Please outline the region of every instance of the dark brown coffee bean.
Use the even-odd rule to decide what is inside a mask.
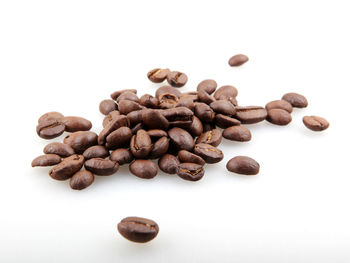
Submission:
[[[295,93],[286,93],[282,98],[282,100],[284,100],[290,103],[293,107],[302,108],[306,107],[308,106],[308,102],[306,98],[302,95]]]
[[[150,136],[148,134],[145,130],[139,130],[132,138],[130,144],[130,149],[132,153],[136,158],[141,158],[139,159],[145,158],[148,156],[152,148],[152,144]]]
[[[53,154],[46,154],[37,157],[32,161],[31,165],[32,167],[41,166],[52,166],[57,164],[61,162],[61,158],[59,155]]]
[[[213,111],[210,107],[210,106],[204,103],[198,103],[198,101],[195,105],[195,109],[194,112],[195,114],[201,121],[209,123],[213,121],[215,117],[215,113]]]
[[[177,166],[177,172],[176,172],[179,177],[185,180],[192,181],[197,181],[201,179],[204,176],[204,172],[203,165],[202,165],[195,163],[182,163]]]
[[[123,147],[129,145],[131,138],[133,135],[131,129],[128,127],[121,127],[111,133],[106,137],[106,144],[105,144],[108,149],[112,150]]]
[[[142,129],[145,129],[144,125],[141,123],[136,124],[132,129],[131,127],[131,130],[133,135],[136,135],[137,132]]]
[[[167,119],[158,111],[150,109],[147,109],[142,111],[142,118],[143,124],[147,126],[150,129],[158,129],[167,130],[169,126],[169,123]]]
[[[169,140],[167,137],[163,137],[159,139],[154,143],[154,144],[150,153],[150,159],[155,159],[159,158],[165,154],[168,150],[169,146]]]
[[[110,156],[110,160],[117,162],[121,165],[132,162],[134,159],[134,157],[129,149],[125,149],[121,148],[113,151]]]
[[[203,158],[205,162],[210,164],[219,162],[223,159],[224,155],[223,155],[222,151],[213,146],[208,144],[200,143],[201,144],[196,144],[194,148],[194,152],[197,156],[198,155]]]
[[[176,156],[169,154],[164,154],[158,161],[158,165],[160,169],[161,170],[166,173],[169,174],[175,174],[176,172],[177,167],[180,163]]]
[[[171,72],[167,74],[167,81],[171,86],[176,87],[181,87],[185,85],[187,83],[188,79],[187,75],[184,73],[176,71],[171,71]]]
[[[203,133],[216,129],[216,127],[214,123],[203,123]]]
[[[192,98],[188,96],[184,96],[180,97],[180,98],[175,106],[176,107],[186,107],[192,111],[193,109],[194,111],[194,103]]]
[[[216,101],[216,99],[203,90],[199,91],[198,92],[198,97],[199,101],[209,105],[210,104]]]
[[[82,171],[79,171],[72,176],[70,180],[70,187],[75,190],[81,190],[86,188],[92,184],[94,180],[94,176],[90,171],[84,170],[80,170]]]
[[[251,139],[251,134],[250,130],[245,127],[241,126],[232,126],[225,129],[222,134],[224,138],[230,140],[243,142],[252,140]]]
[[[72,147],[76,154],[81,154],[88,148],[97,144],[97,134],[93,132],[89,131],[79,131],[73,133],[69,135],[64,138],[64,143]]]
[[[205,165],[205,161],[199,156],[190,152],[185,150],[182,150],[178,152],[178,159],[183,163],[195,163],[203,166]]]
[[[282,109],[290,113],[294,110],[293,109],[292,105],[288,102],[284,100],[275,100],[268,103],[267,103],[265,107],[267,111],[271,110],[272,109]]]
[[[170,125],[176,126],[179,125],[184,125],[188,124],[189,126],[192,122],[193,118],[193,112],[187,108],[185,107],[177,107],[170,109],[162,110],[161,113],[168,121]]]
[[[137,124],[142,122],[142,112],[146,109],[142,109],[144,110],[133,111],[129,113],[126,115],[130,123],[131,128],[132,127],[136,125]]]
[[[158,171],[158,169],[157,167],[152,161],[148,160],[139,159],[137,160],[136,160],[129,165],[129,169],[131,173],[138,177],[145,179],[149,179],[153,178],[157,175]]]
[[[184,92],[186,93],[182,93],[180,97],[180,98],[184,97],[191,98],[193,102],[195,102],[199,100],[198,96],[198,92]]]
[[[152,129],[147,131],[148,135],[151,137],[152,141],[155,139],[157,140],[162,137],[168,137],[168,135],[166,131],[158,129]]]
[[[200,82],[197,87],[197,91],[204,91],[210,95],[211,94],[216,90],[217,86],[217,85],[216,81],[211,79],[207,79]]]
[[[217,113],[218,113],[226,115],[234,115],[236,111],[235,108],[232,103],[226,100],[218,100],[216,101],[211,103],[210,106],[216,114]]]
[[[104,115],[106,115],[113,111],[117,110],[118,109],[117,105],[114,100],[108,99],[101,101],[99,105],[99,111]]]
[[[44,139],[52,139],[61,135],[65,130],[65,125],[60,121],[55,120],[51,120],[47,119],[49,120],[44,120],[39,123],[36,128],[36,131],[39,136]]]
[[[139,104],[139,103],[129,100],[121,100],[118,105],[118,108],[120,113],[125,115],[133,111],[142,110],[144,107]]]
[[[105,158],[109,156],[109,152],[106,148],[105,146],[99,145],[95,145],[90,147],[83,152],[83,155],[86,161],[87,160],[93,158]]]
[[[179,150],[185,150],[192,151],[194,146],[194,142],[193,138],[186,130],[176,127],[174,127],[168,131],[168,134],[170,138],[173,145]]]
[[[87,131],[91,129],[92,127],[92,123],[88,120],[84,118],[80,117],[72,116],[65,116],[67,117],[63,117],[61,120],[65,126],[65,131],[70,132],[83,131]]]
[[[165,93],[172,94],[174,94],[178,99],[181,95],[181,91],[180,91],[177,89],[173,87],[169,86],[163,86],[159,88],[158,88],[155,93],[155,97],[159,99],[160,96]]]
[[[104,145],[105,143],[106,137],[112,132],[121,127],[129,127],[130,125],[128,118],[124,115],[118,115],[120,116],[115,116],[111,121],[107,123],[106,127],[101,131],[98,137],[98,144],[100,145]]]
[[[243,156],[238,156],[233,158],[227,163],[226,167],[228,171],[240,174],[247,175],[255,175],[259,173],[260,165],[253,159],[249,157]]]
[[[219,145],[221,143],[222,139],[222,133],[220,130],[216,129],[212,129],[212,130],[206,132],[202,134],[197,138],[196,143],[196,144],[201,143],[209,144],[215,147]]]
[[[270,122],[271,123],[278,125],[285,125],[289,124],[292,120],[292,117],[290,113],[282,109],[272,109],[268,111],[268,114],[266,120]]]
[[[137,94],[137,90],[135,89],[126,89],[117,91],[114,92],[110,95],[113,100],[117,100],[117,99],[122,93],[127,92],[131,92],[135,94]]]
[[[237,106],[236,109],[235,117],[239,120],[240,120],[242,124],[252,124],[260,122],[266,119],[267,115],[267,112],[265,108],[258,106]]]
[[[135,93],[128,91],[121,93],[120,95],[116,100],[119,105],[120,101],[125,100],[133,101],[134,102],[139,103],[139,99],[137,95]]]
[[[119,164],[110,160],[101,158],[93,158],[86,161],[85,160],[84,166],[86,170],[90,171],[94,174],[104,176],[112,175],[112,174],[116,173],[119,168]]]
[[[49,121],[53,120],[60,121],[64,116],[64,115],[58,112],[49,112],[44,114],[38,119],[38,123],[40,123],[44,121]]]
[[[140,105],[141,105],[148,108],[157,108],[159,104],[159,100],[151,95],[147,94],[143,94],[145,95],[141,96],[140,101]]]
[[[78,155],[74,154],[62,160],[59,164],[52,168],[49,172],[50,177],[56,180],[66,180],[70,178],[77,172],[81,169],[84,163],[84,158],[82,155]]]
[[[329,126],[329,122],[325,119],[321,117],[317,116],[304,116],[303,118],[303,122],[306,127],[314,131],[322,131],[328,128]]]
[[[159,83],[163,82],[166,78],[168,74],[170,71],[169,69],[165,69],[155,68],[147,73],[147,76],[149,80],[155,83]]]
[[[116,110],[113,110],[115,111],[111,111],[108,115],[106,115],[103,121],[103,128],[105,128],[109,122],[111,122],[117,117],[115,116],[119,116],[120,114],[120,112]]]
[[[238,94],[238,90],[233,86],[229,85],[225,85],[216,90],[216,91],[214,94],[214,98],[217,100],[228,100],[231,98],[235,98]]]
[[[168,109],[173,108],[178,104],[178,100],[179,100],[177,96],[171,93],[164,93],[159,96],[159,107],[163,109]]]
[[[159,227],[158,227],[157,223],[152,220],[144,218],[136,217],[127,217],[122,220],[118,225],[118,230],[119,232],[122,236],[130,241],[141,243],[149,242],[150,241],[156,237],[159,231]]]
[[[75,153],[73,148],[70,146],[69,145],[57,142],[53,142],[45,146],[44,150],[42,151],[46,154],[56,154],[62,157],[67,157],[72,155]]]
[[[229,59],[229,62],[228,62],[230,66],[234,67],[235,66],[239,66],[247,62],[249,59],[246,55],[242,54],[238,54],[233,56]]]
[[[215,119],[215,124],[219,127],[224,129],[233,126],[238,126],[242,123],[240,121],[234,118],[221,114],[216,114]]]
[[[191,124],[188,129],[188,130],[193,137],[196,137],[202,134],[203,132],[203,125],[201,121],[200,121],[198,117],[194,116],[193,115],[193,120]]]

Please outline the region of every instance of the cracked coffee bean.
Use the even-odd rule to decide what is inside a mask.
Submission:
[[[139,130],[132,138],[130,144],[130,149],[133,155],[137,158],[142,159],[147,157],[151,151],[152,147],[152,144],[151,139],[147,132],[144,130]]]
[[[222,133],[220,130],[216,129],[213,129],[211,130],[201,134],[197,139],[196,142],[196,144],[201,143],[209,144],[215,147],[219,145],[221,143],[222,139]]]
[[[201,179],[204,175],[204,170],[202,165],[195,163],[182,163],[177,166],[177,172],[176,172],[179,177],[185,180],[192,181],[197,181]]]
[[[194,152],[195,154],[200,156],[205,162],[211,164],[219,162],[223,159],[224,155],[223,155],[222,151],[213,146],[208,144],[200,143],[201,144],[196,144],[194,148]]]

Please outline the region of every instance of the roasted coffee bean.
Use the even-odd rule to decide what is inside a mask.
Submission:
[[[113,100],[117,100],[117,99],[122,93],[127,92],[131,92],[137,94],[137,90],[135,89],[126,89],[117,91],[114,92],[110,95]]]
[[[133,135],[131,129],[128,127],[121,127],[111,133],[106,137],[106,144],[105,144],[108,149],[112,150],[123,147],[129,145],[131,138]]]
[[[105,158],[109,156],[109,152],[106,148],[105,146],[99,145],[95,145],[90,147],[83,152],[83,155],[86,161],[87,160],[93,158]]]
[[[97,134],[93,132],[89,131],[79,131],[73,133],[69,135],[64,138],[64,143],[72,147],[76,154],[81,154],[88,148],[97,144]]]
[[[139,104],[139,103],[129,100],[121,100],[118,105],[118,108],[120,113],[125,115],[133,111],[142,110],[144,107]]]
[[[210,104],[216,101],[216,100],[213,96],[209,95],[206,91],[202,90],[200,91],[198,91],[198,97],[199,101],[209,105]]]
[[[166,173],[171,174],[175,174],[176,172],[177,167],[180,163],[176,156],[169,154],[164,154],[158,161],[158,165],[160,169],[161,170]]]
[[[253,159],[249,157],[243,156],[238,156],[233,158],[227,163],[226,167],[228,171],[240,174],[247,175],[255,175],[259,173],[260,165]]]
[[[216,127],[214,123],[203,123],[203,133],[206,132],[210,131],[215,129]]]
[[[217,100],[228,100],[231,98],[235,98],[238,94],[238,90],[233,86],[229,85],[225,85],[216,90],[216,91],[214,94],[214,98]]]
[[[50,177],[56,180],[66,180],[70,178],[77,172],[81,169],[84,163],[84,157],[81,155],[74,154],[64,159],[58,164],[49,171],[49,173]]]
[[[289,124],[292,120],[292,117],[290,113],[282,109],[272,109],[268,111],[268,114],[266,120],[270,122],[271,123],[278,125],[285,125]]]
[[[130,144],[130,149],[132,153],[136,158],[141,158],[139,159],[145,158],[148,156],[152,148],[152,144],[150,136],[148,134],[145,130],[139,130],[132,138]]]
[[[179,100],[177,96],[171,93],[164,93],[159,96],[159,107],[163,109],[168,109],[173,108],[178,104],[178,100]]]
[[[32,167],[41,166],[52,166],[57,164],[61,162],[61,158],[59,155],[53,154],[46,154],[37,157],[32,161],[31,165]]]
[[[109,114],[109,113],[118,109],[117,105],[114,100],[108,99],[101,101],[100,106],[99,104],[99,109],[102,114],[105,115]]]
[[[178,107],[170,109],[162,110],[161,113],[168,121],[170,125],[176,126],[179,125],[187,125],[185,124],[191,125],[193,118],[193,113],[192,111],[185,107]]]
[[[168,121],[159,111],[150,109],[147,109],[142,111],[142,118],[143,124],[147,126],[150,129],[158,129],[167,130],[169,126],[169,122]]]
[[[148,160],[139,159],[137,160],[136,160],[129,165],[129,169],[131,173],[138,177],[145,179],[149,179],[153,178],[157,175],[158,171],[158,169],[157,167],[152,161]]]
[[[67,117],[63,117],[61,120],[65,126],[65,131],[70,132],[83,131],[87,131],[91,129],[92,127],[92,123],[88,120],[84,118],[80,117],[72,116],[65,116]]]
[[[154,144],[150,153],[150,159],[155,159],[159,158],[165,154],[168,150],[169,146],[169,140],[167,137],[163,137],[159,139],[154,143]]]
[[[114,150],[111,154],[109,159],[115,162],[118,162],[120,166],[121,165],[132,162],[134,159],[134,157],[129,149],[125,149],[121,148],[121,149]]]
[[[290,103],[293,107],[302,108],[306,107],[308,106],[308,102],[306,98],[302,95],[295,93],[286,93],[282,98],[282,100],[284,100]]]
[[[322,131],[328,128],[329,126],[329,122],[325,119],[321,117],[317,116],[304,116],[303,118],[303,122],[306,127],[314,131]]]
[[[50,119],[52,120],[48,119],[47,120],[43,120],[37,125],[36,130],[37,133],[41,138],[46,139],[52,139],[61,135],[65,130],[65,126],[61,121]]]
[[[116,99],[116,100],[118,104],[123,100],[127,100],[132,101],[138,103],[139,103],[139,99],[137,95],[135,93],[128,91],[124,92]]]
[[[216,129],[212,129],[212,130],[206,132],[202,134],[197,138],[196,143],[196,144],[201,143],[209,144],[215,147],[219,145],[221,143],[222,139],[222,133],[220,130]]]
[[[201,121],[209,123],[213,121],[215,117],[215,113],[213,111],[210,107],[210,106],[204,103],[198,103],[198,101],[195,105],[194,113]]]
[[[235,108],[232,103],[227,100],[218,100],[216,101],[211,103],[210,106],[216,114],[217,113],[218,113],[226,115],[234,115],[236,111]]]
[[[157,223],[152,220],[144,218],[138,217],[127,217],[122,220],[118,225],[118,230],[119,232],[122,236],[130,241],[141,243],[149,242],[150,241],[156,237],[159,231],[159,227],[158,227]]]
[[[202,165],[195,163],[182,163],[177,166],[177,172],[176,172],[179,177],[185,180],[192,181],[197,181],[201,179],[204,176],[204,172],[203,165]]]
[[[240,120],[242,124],[252,124],[260,122],[266,119],[267,115],[267,112],[265,108],[258,106],[244,106],[246,107],[241,106],[237,106],[236,109],[235,117],[239,120]]]
[[[173,145],[179,150],[185,150],[192,151],[194,146],[194,142],[193,138],[186,130],[176,127],[174,127],[168,131],[168,134],[170,138]]]
[[[126,115],[129,121],[131,127],[132,127],[137,124],[142,122],[142,112],[146,109],[142,109],[144,110],[133,111],[129,113]]]
[[[246,55],[242,54],[238,54],[233,56],[229,59],[229,62],[228,62],[231,67],[238,66],[239,66],[247,62],[249,59]]]
[[[184,73],[176,71],[171,71],[171,72],[167,74],[167,81],[171,86],[176,87],[181,87],[185,85],[187,83],[188,79],[187,75]]]
[[[79,171],[72,176],[70,180],[70,187],[75,190],[81,190],[86,188],[92,184],[94,180],[94,176],[90,171],[84,170],[80,170],[82,171]]]
[[[145,129],[144,125],[141,123],[136,124],[132,129],[131,127],[131,130],[133,135],[136,135],[137,132],[142,129]]]
[[[203,125],[201,121],[200,121],[198,117],[194,116],[193,115],[193,120],[191,124],[187,129],[193,137],[196,137],[202,134],[203,132]]]
[[[222,134],[223,137],[229,140],[243,142],[252,140],[251,139],[251,134],[250,130],[245,127],[241,126],[232,126],[225,129]]]
[[[199,156],[190,152],[185,150],[182,150],[178,152],[178,159],[183,163],[195,163],[203,166],[205,165],[205,161]]]
[[[169,69],[165,69],[155,68],[147,73],[147,76],[149,80],[155,83],[159,83],[163,82],[166,78],[168,74],[170,71]]]
[[[38,119],[38,123],[40,123],[44,121],[53,121],[51,120],[60,121],[64,116],[64,115],[58,112],[49,112],[44,114]]]
[[[184,96],[180,97],[180,98],[175,106],[176,107],[186,107],[192,111],[193,109],[194,111],[194,103],[192,98],[188,96]]]
[[[200,143],[201,144],[196,144],[194,148],[194,152],[197,156],[198,155],[203,158],[205,162],[210,164],[219,162],[223,159],[224,155],[223,155],[222,151],[213,146],[208,144]]]
[[[143,94],[145,95],[141,96],[140,101],[140,105],[141,105],[148,108],[157,108],[159,104],[159,100],[151,95],[147,94]]]
[[[152,141],[155,139],[157,140],[162,137],[168,137],[168,135],[166,131],[158,129],[152,129],[147,131],[148,135],[150,136]]]
[[[275,100],[268,103],[267,103],[265,107],[267,111],[271,110],[272,109],[282,109],[290,113],[293,111],[293,107],[292,106],[288,101],[284,100]]]
[[[221,114],[216,114],[215,119],[215,124],[219,127],[224,129],[233,126],[238,126],[242,123],[240,121],[234,118]]]
[[[173,87],[169,86],[163,86],[159,88],[158,88],[155,93],[155,97],[159,99],[160,96],[165,93],[172,94],[174,94],[178,99],[181,95],[181,92],[177,89]]]
[[[57,142],[53,142],[45,146],[44,150],[42,151],[46,154],[56,154],[62,157],[67,157],[72,155],[75,153],[73,148],[70,146],[66,144]]]
[[[115,111],[111,111],[108,115],[106,115],[103,121],[103,128],[105,128],[109,122],[111,122],[117,117],[115,116],[119,116],[120,114],[120,112],[116,110],[113,110]]]
[[[110,160],[101,158],[93,158],[86,161],[85,160],[84,166],[86,170],[90,171],[94,174],[104,176],[112,175],[112,174],[116,173],[119,168],[119,164]]]
[[[195,102],[199,100],[198,96],[198,92],[184,92],[186,93],[182,93],[180,97],[180,98],[185,97],[190,98],[194,101],[192,102]]]
[[[104,145],[105,143],[106,137],[112,132],[121,127],[129,127],[130,125],[128,118],[124,115],[118,115],[120,116],[115,116],[111,121],[107,123],[106,127],[101,131],[98,137],[98,144],[100,145]]]
[[[210,95],[211,94],[216,90],[217,86],[217,85],[216,81],[211,79],[207,79],[200,82],[197,87],[197,91],[204,91]]]

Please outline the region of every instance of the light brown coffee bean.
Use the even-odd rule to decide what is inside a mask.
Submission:
[[[242,54],[238,54],[233,56],[229,59],[229,62],[228,62],[231,67],[238,66],[239,66],[247,62],[249,59],[246,55]]]
[[[228,139],[228,140],[244,142],[246,141],[250,141],[251,139],[251,134],[250,130],[245,127],[241,126],[232,126],[225,129],[222,134],[224,138]]]
[[[147,73],[147,76],[149,80],[155,83],[159,83],[163,82],[166,78],[168,74],[169,72],[170,74],[170,70],[166,68],[166,69],[155,68]]]
[[[266,109],[262,107],[258,106],[237,106],[236,108],[236,112],[234,116],[239,120],[240,120],[242,124],[252,124],[260,122],[266,119],[267,113]]]
[[[130,144],[131,137],[133,136],[131,129],[128,127],[121,127],[111,133],[106,137],[106,144],[105,144],[108,149],[112,150],[126,146]]]
[[[64,115],[58,112],[49,112],[44,114],[38,119],[38,123],[40,123],[44,121],[53,121],[51,120],[60,121],[64,116]]]
[[[293,107],[292,106],[288,101],[282,100],[275,100],[268,103],[267,103],[265,107],[267,111],[271,110],[272,109],[282,109],[290,113],[293,111]]]
[[[65,126],[60,120],[46,119],[48,120],[43,120],[37,125],[36,130],[37,133],[41,138],[46,139],[52,139],[57,137],[61,135],[65,130]]]
[[[67,117],[63,117],[61,120],[65,126],[65,131],[70,132],[83,131],[87,131],[91,129],[92,127],[92,123],[88,120],[84,118],[80,117],[72,116],[65,116]]]
[[[234,98],[238,95],[238,91],[234,86],[228,85],[223,85],[225,86],[221,86],[219,89],[218,88],[214,94],[214,98],[217,100],[230,100],[230,98]]]
[[[73,148],[70,146],[66,144],[57,142],[53,142],[45,146],[44,150],[42,151],[46,154],[56,154],[62,157],[67,157],[72,155],[75,153]]]
[[[46,154],[37,157],[32,161],[31,165],[32,167],[41,166],[52,166],[57,164],[61,162],[61,158],[59,155],[53,154]]]
[[[116,110],[113,111],[112,111],[107,115],[106,115],[103,121],[103,128],[105,128],[109,122],[111,122],[117,117],[115,116],[120,116],[120,112]]]
[[[74,154],[64,159],[58,164],[49,171],[49,173],[50,177],[56,180],[66,180],[70,178],[77,172],[81,169],[84,163],[84,157],[81,155]]]
[[[139,103],[129,100],[121,100],[118,105],[118,108],[120,113],[125,115],[133,111],[142,110],[144,107],[139,104]]]
[[[132,101],[138,103],[139,103],[139,99],[137,95],[134,93],[130,91],[126,91],[121,94],[120,95],[116,100],[118,104],[123,100],[127,100]]]
[[[292,117],[290,113],[282,109],[272,109],[268,111],[268,114],[266,120],[274,124],[283,126],[288,124],[292,121]]]
[[[101,101],[99,105],[99,111],[104,115],[108,115],[109,113],[118,109],[117,105],[114,100],[108,99]]]
[[[69,135],[64,138],[64,143],[72,147],[76,154],[81,154],[88,148],[97,144],[97,134],[93,132],[89,131],[78,131]]]
[[[303,122],[306,127],[314,131],[322,131],[328,128],[329,126],[329,122],[325,119],[321,117],[317,116],[304,116],[303,118]]]
[[[171,71],[171,72],[167,74],[167,81],[171,86],[176,87],[181,87],[185,85],[187,83],[188,79],[187,75],[184,73],[177,71]]]
[[[236,111],[234,105],[230,102],[227,100],[218,100],[216,101],[211,103],[210,106],[216,114],[217,113],[232,116],[230,115],[234,115]]]
[[[137,94],[137,90],[135,89],[122,89],[124,90],[119,90],[114,92],[110,95],[113,100],[117,100],[120,95],[125,92],[131,92],[135,94]]]
[[[282,100],[284,100],[290,103],[293,107],[302,108],[306,107],[308,106],[308,102],[306,98],[302,95],[297,93],[286,93],[282,98]]]
[[[130,149],[132,153],[135,157],[140,159],[145,158],[148,156],[151,151],[152,147],[152,144],[151,139],[147,132],[144,130],[139,130],[132,138],[130,144]]]
[[[128,118],[124,115],[121,115],[113,117],[112,121],[108,122],[108,123],[100,133],[98,137],[98,144],[100,145],[104,145],[105,143],[106,137],[111,133],[121,127],[129,127],[130,125]]]
[[[207,79],[200,82],[197,87],[197,91],[204,91],[210,95],[211,94],[216,90],[217,86],[217,84],[215,80],[209,79]]]
[[[217,125],[219,127],[224,129],[233,126],[238,126],[242,123],[240,121],[234,118],[221,114],[216,114],[215,119],[215,125]]]

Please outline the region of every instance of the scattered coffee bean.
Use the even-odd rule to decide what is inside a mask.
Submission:
[[[120,166],[121,165],[125,164],[130,163],[134,160],[134,157],[129,149],[120,148],[113,151],[110,156],[109,159],[115,162],[118,162]]]
[[[176,87],[180,87],[184,86],[187,82],[188,79],[186,74],[181,72],[175,71],[171,71],[171,72],[167,74],[167,81],[171,86]]]
[[[186,130],[176,127],[174,127],[168,131],[168,134],[172,143],[175,147],[176,149],[181,150],[185,150],[192,151],[195,143],[194,142],[193,138]]]
[[[234,115],[236,111],[234,105],[230,102],[227,100],[218,100],[216,101],[211,103],[210,106],[213,110],[216,113],[220,113],[226,115]]]
[[[119,232],[122,236],[130,241],[141,243],[149,242],[150,241],[156,237],[159,231],[159,227],[158,227],[157,223],[152,220],[144,218],[138,217],[127,217],[122,220],[118,225],[118,230]]]
[[[93,158],[105,158],[109,156],[109,152],[105,146],[99,145],[95,145],[90,147],[83,152],[83,155],[86,161],[87,160]]]
[[[297,93],[286,93],[282,98],[282,100],[284,100],[290,103],[293,107],[302,108],[303,108],[308,106],[308,102],[306,98],[304,96]]]
[[[41,138],[46,139],[52,139],[57,137],[61,135],[65,130],[65,126],[60,120],[48,119],[47,120],[43,120],[37,125],[36,129],[37,133]]]
[[[75,153],[73,148],[70,146],[66,144],[57,142],[53,142],[45,146],[44,150],[42,151],[46,154],[56,154],[62,157],[67,157],[72,155]]]
[[[247,175],[255,175],[259,173],[260,165],[253,159],[249,157],[243,156],[238,156],[233,158],[227,163],[226,167],[228,171],[240,174]]]
[[[228,62],[231,67],[238,66],[239,66],[247,62],[249,59],[246,55],[242,54],[238,54],[233,56],[229,59],[229,62]]]
[[[135,94],[137,94],[137,90],[135,89],[123,89],[125,90],[120,90],[113,92],[110,96],[113,100],[117,100],[120,95],[125,92],[131,92]]]
[[[72,147],[76,154],[81,154],[88,148],[97,144],[97,134],[93,132],[89,131],[79,131],[73,133],[69,135],[64,138],[64,143]]]
[[[101,102],[99,106],[99,109],[102,114],[107,115],[111,112],[117,110],[117,105],[114,100],[107,99],[102,101]]]
[[[152,148],[152,144],[151,139],[147,132],[144,130],[139,130],[132,138],[130,144],[130,149],[132,153],[135,157],[140,159],[145,158],[148,156]]]
[[[81,169],[84,163],[84,157],[81,155],[74,154],[64,159],[58,164],[49,171],[49,173],[50,177],[56,180],[66,180],[70,178],[77,172]]]
[[[182,163],[177,166],[177,172],[176,172],[179,177],[185,180],[192,181],[197,181],[201,179],[204,176],[204,172],[203,165],[202,165],[195,163]]]
[[[284,100],[275,100],[268,103],[267,103],[265,107],[267,111],[271,110],[272,109],[282,109],[290,113],[293,111],[293,107],[292,106],[288,101]]]
[[[104,176],[112,175],[112,174],[116,173],[119,168],[119,164],[110,160],[101,158],[93,158],[86,161],[85,160],[84,166],[86,170],[90,171],[94,174]]]
[[[165,69],[155,68],[147,73],[147,76],[149,80],[155,83],[160,83],[164,81],[169,73],[170,73],[170,71],[169,69]]]
[[[225,129],[222,134],[224,138],[230,140],[243,142],[252,140],[251,139],[251,134],[250,130],[245,127],[241,126],[232,126]]]
[[[208,80],[204,80],[198,84],[197,89],[198,93],[200,91],[204,91],[210,95],[211,94],[216,90],[217,86],[217,85],[216,81],[211,79],[206,79]]]
[[[217,100],[230,100],[230,98],[235,98],[238,94],[238,90],[233,86],[229,85],[225,85],[216,90],[216,91],[214,94],[214,98]]]
[[[139,159],[132,162],[129,167],[130,172],[136,176],[141,178],[144,179],[149,179],[153,178],[157,175],[158,171],[158,169],[157,167],[152,161],[148,160]]]
[[[113,150],[119,148],[129,145],[131,139],[133,135],[131,129],[128,127],[121,127],[111,133],[106,137],[106,146],[109,150]]]
[[[77,172],[71,177],[70,182],[70,187],[75,190],[81,190],[86,188],[92,184],[94,180],[94,176],[90,171],[84,170],[82,170]]]
[[[205,161],[199,156],[190,152],[185,150],[182,150],[178,152],[178,159],[183,163],[195,163],[203,166],[205,165]]]
[[[234,118],[221,114],[216,114],[215,119],[215,124],[219,127],[224,129],[233,126],[238,126],[242,123],[240,121]]]
[[[84,118],[80,117],[72,116],[66,116],[61,119],[62,122],[65,126],[65,131],[70,132],[83,131],[87,131],[91,129],[92,127],[92,123],[88,120]]]
[[[292,117],[290,113],[282,109],[272,109],[268,111],[268,114],[266,120],[274,124],[279,125],[285,125],[289,124],[292,120]]]
[[[213,129],[211,130],[201,134],[197,139],[196,142],[196,144],[201,143],[209,144],[215,147],[219,145],[221,143],[222,139],[222,133],[220,130],[216,129]]]
[[[44,114],[38,119],[38,123],[40,123],[46,121],[52,121],[50,120],[60,121],[64,116],[64,115],[58,112],[49,112]]]
[[[244,106],[246,107],[241,106],[237,106],[236,108],[236,112],[235,117],[239,120],[240,120],[242,124],[252,124],[260,122],[266,119],[267,115],[267,112],[265,108],[258,106]]]
[[[165,154],[159,159],[158,164],[159,168],[164,172],[170,174],[175,174],[177,166],[180,164],[179,160],[173,155],[169,154]]]
[[[303,122],[306,127],[314,131],[322,131],[328,128],[329,126],[329,122],[325,119],[321,117],[317,116],[304,116],[303,118]]]
[[[197,156],[198,155],[203,158],[205,162],[211,164],[219,162],[223,159],[224,155],[223,155],[222,151],[213,146],[208,144],[200,143],[201,144],[196,144],[194,148],[194,152]]]
[[[41,166],[52,166],[57,164],[61,162],[61,158],[59,155],[53,154],[46,154],[37,157],[32,161],[31,165],[32,167]]]

